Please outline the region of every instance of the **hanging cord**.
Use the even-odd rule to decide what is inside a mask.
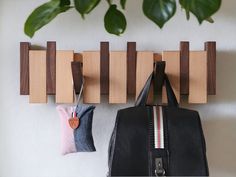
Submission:
[[[79,103],[83,90],[84,84],[84,79],[82,76],[82,78],[80,91],[77,99],[76,94],[75,88],[74,91],[75,102],[74,100],[75,108],[74,106],[72,116],[74,117],[78,116],[76,114],[76,108]]]

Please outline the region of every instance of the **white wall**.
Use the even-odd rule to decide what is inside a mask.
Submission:
[[[153,50],[157,51],[178,49],[179,41],[186,40],[191,41],[191,49],[203,49],[203,43],[208,40],[217,40],[217,96],[210,96],[208,105],[190,106],[200,112],[207,142],[209,163],[211,176],[236,176],[236,155],[235,151],[236,145],[236,61],[236,9],[236,0],[224,0],[222,7],[218,14],[214,16],[216,22],[212,24],[205,23],[200,27],[194,17],[187,23],[184,14],[179,8],[176,16],[161,30],[151,22],[146,19],[141,12],[141,0],[129,0],[127,4],[127,12],[128,28],[125,34],[120,37],[113,36],[106,33],[103,27],[103,18],[107,5],[104,0],[91,15],[87,16],[85,21],[81,20],[80,16],[73,10],[59,17],[36,34],[33,39],[27,38],[23,32],[23,25],[27,15],[38,5],[45,1],[22,0],[18,1],[0,0],[0,7],[0,96],[0,111],[1,115],[0,122],[0,177],[104,177],[107,171],[107,148],[109,139],[113,126],[117,109],[128,105],[117,106],[105,104],[98,105],[95,113],[93,131],[97,153],[81,153],[64,156],[60,156],[60,127],[59,120],[52,97],[47,105],[28,105],[28,96],[19,96],[19,41],[30,41],[34,44],[45,46],[47,40],[56,40],[59,49],[74,49],[78,52],[84,50],[99,49],[99,42],[105,40],[110,41],[111,50],[126,49],[126,41],[136,41],[139,50]]]

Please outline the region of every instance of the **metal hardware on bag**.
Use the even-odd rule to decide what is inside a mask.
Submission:
[[[155,173],[156,177],[163,177],[165,174],[165,169],[163,167],[163,163],[162,158],[156,158],[155,161],[155,167],[156,165]]]
[[[80,120],[78,116],[77,118],[77,114],[78,113],[74,112],[73,111],[72,116],[68,121],[69,124],[72,129],[74,130],[78,128],[80,124]]]

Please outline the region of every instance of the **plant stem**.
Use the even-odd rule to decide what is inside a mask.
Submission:
[[[112,3],[112,0],[107,0],[108,3],[111,7]]]

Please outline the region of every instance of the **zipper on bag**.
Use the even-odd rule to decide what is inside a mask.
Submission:
[[[162,107],[158,106],[154,107],[153,107],[154,123],[154,148],[157,149],[165,149],[165,145],[164,142],[165,144],[164,128],[164,121],[162,111]]]
[[[149,128],[149,141],[150,139],[149,148],[149,153],[150,161],[149,159],[150,165],[150,174],[158,177],[162,177],[166,175],[166,172],[168,164],[169,157],[168,148],[168,143],[167,138],[168,138],[166,125],[166,121],[163,116],[163,111],[161,106],[153,106],[152,108],[152,112],[154,114],[150,117],[152,117],[150,121]]]
[[[163,162],[162,158],[155,158],[155,174],[157,177],[161,177],[165,175],[165,173],[166,173],[164,168],[163,167]]]

